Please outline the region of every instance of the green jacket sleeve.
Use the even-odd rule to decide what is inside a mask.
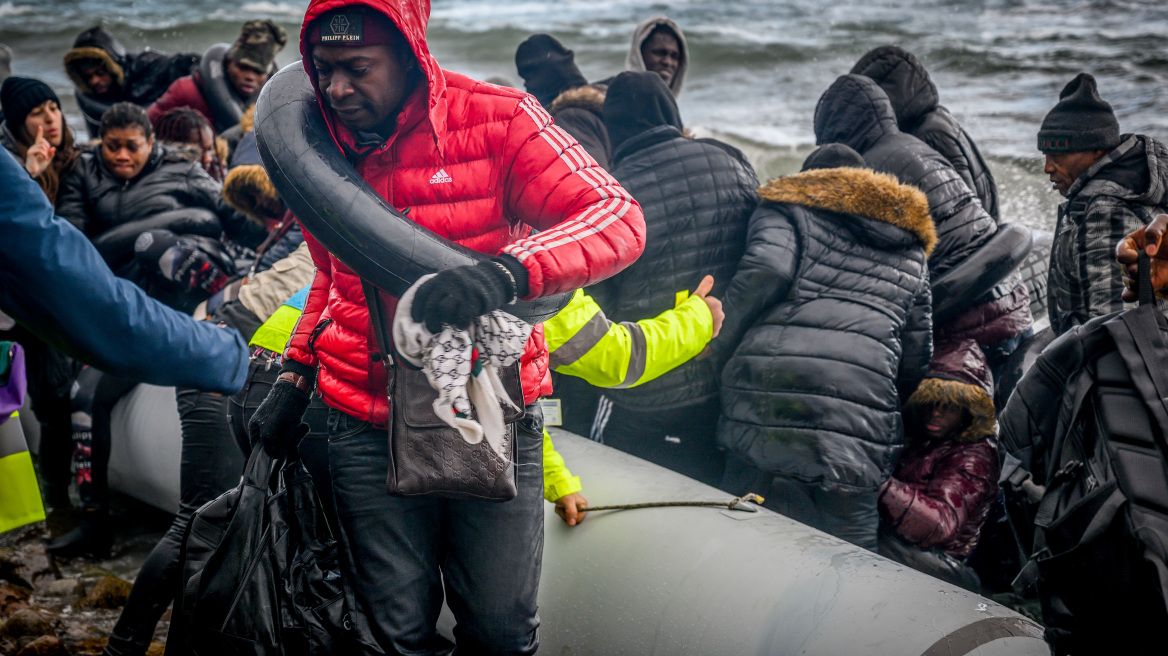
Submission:
[[[573,476],[568,469],[562,456],[555,451],[553,443],[549,434],[545,428],[543,435],[543,456],[545,500],[553,503],[564,496],[581,491],[582,487],[579,477]]]
[[[598,387],[632,387],[655,379],[688,361],[700,353],[712,338],[713,320],[707,304],[699,297],[687,295],[673,308],[653,318],[635,322],[615,323],[607,319],[598,305],[581,290],[577,290],[568,306],[555,317],[544,324],[552,368],[559,373],[579,377]]]

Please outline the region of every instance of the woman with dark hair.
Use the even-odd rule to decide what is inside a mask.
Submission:
[[[218,182],[222,182],[226,174],[226,168],[219,150],[213,127],[201,114],[188,107],[179,107],[166,112],[159,117],[155,129],[157,139],[163,143],[178,148],[188,148],[197,155],[198,160],[205,171]]]
[[[42,189],[51,202],[55,204],[62,181],[74,168],[78,153],[74,148],[74,138],[61,112],[59,98],[49,86],[35,78],[9,77],[0,86],[0,105],[4,110],[4,122],[0,129],[0,142],[25,168]]]

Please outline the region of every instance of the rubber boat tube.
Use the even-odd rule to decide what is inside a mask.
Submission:
[[[554,513],[553,504],[545,504],[545,546],[539,594],[541,653],[585,655],[636,654],[684,655],[688,654],[956,656],[1049,655],[1040,625],[1002,606],[764,509],[754,512],[699,508],[664,508],[592,513],[578,527],[568,528]],[[111,488],[172,512],[178,507],[181,434],[174,389],[140,385],[117,404],[112,414]],[[581,437],[552,429],[557,449],[585,485],[584,491],[592,505],[671,500],[724,500],[730,495],[668,470]],[[438,629],[449,638],[454,620],[445,608]]]
[[[1017,224],[1007,223],[1000,226],[994,236],[974,253],[931,283],[934,325],[941,325],[957,316],[993,289],[996,284],[1022,265],[1032,246],[1032,235],[1029,229]]]
[[[539,596],[541,654],[605,655],[614,654],[702,655],[706,654],[928,656],[1049,655],[1041,626],[1005,607],[766,510],[750,512],[700,508],[664,508],[590,513],[581,525],[569,529],[545,503],[545,545]],[[580,437],[553,429],[554,442],[575,475],[580,475],[591,505],[672,500],[728,500],[730,495],[665,469]],[[454,619],[446,609],[438,627],[449,638]]]
[[[230,48],[230,44],[220,43],[212,46],[203,54],[198,67],[202,93],[211,110],[215,131],[219,133],[238,124],[242,117],[245,108],[231,88],[227,77],[225,56]]]
[[[309,232],[359,276],[398,298],[421,276],[441,270],[478,262],[488,257],[444,238],[401,215],[363,180],[336,145],[327,126],[314,91],[300,61],[281,69],[264,87],[256,104],[255,129],[261,161],[282,199]],[[567,293],[509,305],[502,309],[532,324],[551,318],[566,305],[572,294]]]
[[[156,229],[167,230],[180,235],[199,235],[209,237],[218,237],[222,231],[220,221],[213,211],[203,208],[180,208],[153,215],[147,218],[120,225],[103,232],[92,240],[97,250],[108,263],[132,257],[134,244],[138,236],[143,232]]]

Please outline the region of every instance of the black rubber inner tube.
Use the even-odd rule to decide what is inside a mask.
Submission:
[[[991,290],[1003,279],[1021,266],[1032,247],[1032,231],[1017,224],[1008,223],[1001,225],[995,235],[977,251],[931,283],[934,325],[941,325],[954,318]]]
[[[220,43],[212,46],[204,53],[198,67],[202,93],[211,110],[215,131],[221,132],[234,126],[240,122],[245,108],[232,89],[226,74],[225,56],[230,48],[230,44]]]
[[[388,203],[356,172],[332,139],[310,80],[299,61],[280,70],[264,87],[256,104],[255,129],[261,161],[277,191],[308,232],[350,269],[385,292],[400,297],[420,277],[437,271],[478,262],[489,257],[446,239],[406,218]],[[571,292],[528,301],[519,301],[501,309],[535,325],[556,315],[570,300]]]
[[[210,237],[218,237],[222,231],[220,221],[215,213],[205,208],[182,208],[159,213],[146,218],[119,225],[104,232],[93,239],[94,246],[112,268],[133,258],[135,242],[140,234],[149,230],[163,229],[181,235],[198,235]]]

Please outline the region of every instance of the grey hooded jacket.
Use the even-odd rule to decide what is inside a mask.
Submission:
[[[640,23],[634,31],[629,52],[626,59],[626,70],[639,72],[647,70],[642,55],[642,46],[656,28],[663,25],[672,31],[678,40],[680,51],[680,59],[677,71],[668,85],[675,98],[679,96],[686,76],[689,60],[688,47],[684,33],[674,21],[662,15],[656,15]]]

